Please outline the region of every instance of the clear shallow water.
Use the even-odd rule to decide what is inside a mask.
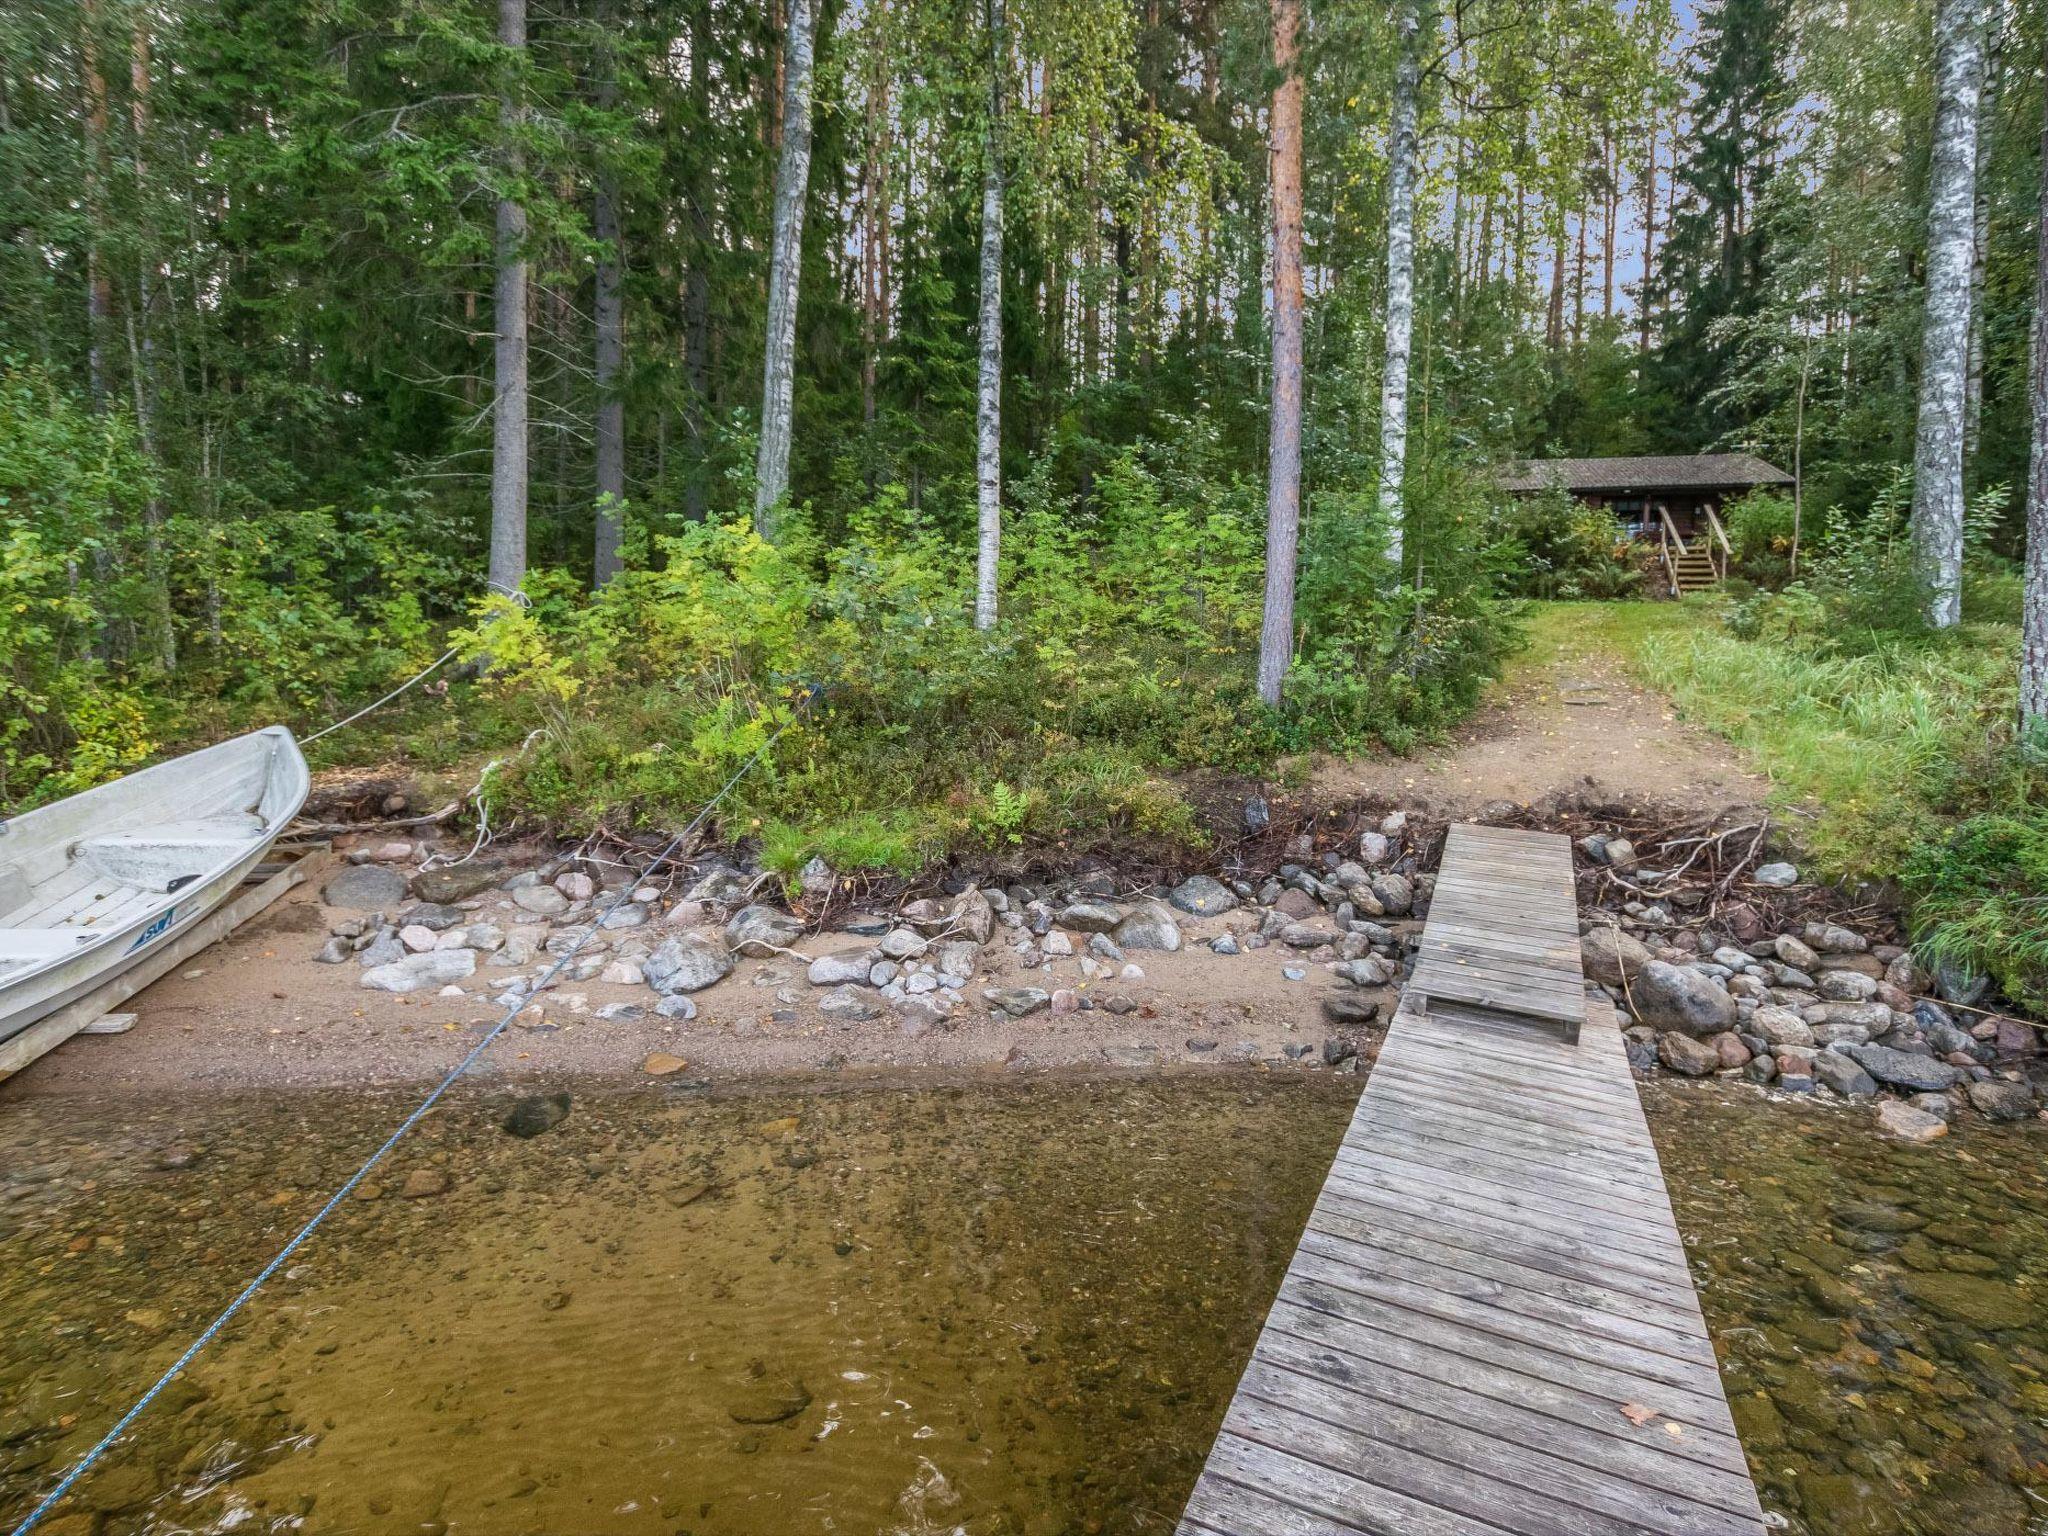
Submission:
[[[64,1533],[211,1531],[582,1533],[1055,1533],[1171,1530],[1347,1118],[1356,1080],[1233,1076],[802,1093],[579,1095],[566,1122],[528,1141],[497,1128],[507,1099],[483,1091],[443,1106],[380,1172],[377,1198],[351,1200],[44,1529]],[[11,1524],[386,1131],[403,1101],[354,1095],[212,1101],[169,1111],[37,1101],[8,1107],[0,1129],[0,1516]]]
[[[44,1529],[62,1536],[187,1532],[887,1533],[1045,1536],[1171,1529],[1346,1119],[1356,1080],[1246,1075],[708,1095],[672,1089],[578,1096],[567,1121],[530,1141],[500,1131],[506,1096],[482,1090],[444,1106],[380,1175],[376,1198],[351,1202]],[[1933,1149],[1880,1142],[1860,1118],[1686,1088],[1645,1094],[1765,1507],[1807,1536],[2048,1536],[2048,1134],[1973,1126]],[[159,1108],[28,1100],[0,1112],[0,1517],[10,1525],[381,1136],[408,1101],[383,1095],[298,1095]]]
[[[1757,1103],[1754,1096],[1706,1088],[1647,1088],[1644,1097],[1734,1412],[1764,1504],[1793,1531],[1822,1536],[2040,1536],[2048,1531],[2048,1137],[2039,1126],[1998,1129],[1974,1122],[1934,1146],[1910,1146],[1877,1138],[1861,1112]]]

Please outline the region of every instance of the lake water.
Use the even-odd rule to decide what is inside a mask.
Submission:
[[[1222,1072],[1208,1077],[824,1092],[578,1094],[565,1122],[529,1140],[499,1130],[505,1098],[464,1088],[379,1171],[379,1198],[349,1202],[45,1529],[70,1532],[268,1531],[414,1533],[1044,1533],[1171,1530],[1350,1111],[1356,1079]],[[0,1515],[17,1517],[376,1142],[405,1106],[387,1097],[202,1102],[177,1113],[30,1101],[0,1119]]]
[[[43,1529],[64,1536],[136,1532],[603,1533],[781,1536],[812,1532],[1050,1536],[1171,1530],[1350,1111],[1356,1079],[1221,1070],[1171,1078],[705,1092],[683,1085],[575,1094],[566,1120],[530,1140],[504,1132],[505,1092],[462,1088],[267,1289]],[[1730,1393],[1767,1509],[1810,1536],[2044,1536],[2048,1493],[2048,1136],[1974,1126],[1929,1149],[1881,1143],[1859,1116],[1687,1086],[1646,1093]],[[206,1099],[175,1108],[26,1099],[0,1117],[0,1516],[11,1524],[382,1136],[409,1100],[362,1094]]]
[[[1765,1507],[1812,1536],[2032,1536],[2048,1531],[2048,1141],[2041,1126],[1999,1129],[1975,1121],[1934,1145],[1904,1145],[1874,1135],[1866,1110],[1759,1102],[1753,1090],[1648,1086],[1644,1095],[1732,1407]]]

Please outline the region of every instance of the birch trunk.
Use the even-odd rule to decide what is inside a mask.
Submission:
[[[987,0],[989,71],[980,261],[979,365],[977,424],[978,534],[975,623],[978,630],[996,626],[1001,535],[1001,401],[1002,367],[1003,181],[1001,134],[1006,46],[1002,0]]]
[[[523,153],[518,140],[525,119],[516,74],[523,69],[527,27],[526,0],[499,0],[499,44],[512,55],[506,65],[509,76],[499,103],[508,186],[497,202],[495,232],[493,457],[488,578],[492,590],[506,596],[518,591],[526,569],[528,469],[528,340],[526,239],[527,215],[512,186],[523,172]]]
[[[1984,302],[1990,232],[1990,193],[1986,174],[1991,158],[1999,56],[1995,46],[1987,42],[1986,74],[1980,88],[1973,161],[1975,167],[1972,227],[1969,340],[1965,401],[1964,460],[1966,471],[1974,468],[1978,453],[1982,411],[1985,355]],[[1996,39],[1999,33],[1997,0],[1993,0],[1993,8],[1987,24],[1987,39]]]
[[[1938,629],[1959,622],[1964,509],[1963,458],[1973,252],[1977,121],[1984,62],[1982,0],[1939,0],[1936,23],[1937,104],[1930,182],[1924,324],[1916,446],[1912,533],[1921,568],[1928,585],[1928,619]]]
[[[1642,284],[1639,296],[1639,351],[1646,353],[1650,350],[1655,276],[1655,259],[1658,126],[1653,111],[1648,120],[1646,172],[1644,183],[1643,234],[1644,247]]]
[[[1398,571],[1403,555],[1403,497],[1408,425],[1408,389],[1413,327],[1414,209],[1416,167],[1419,156],[1417,125],[1422,0],[1404,0],[1397,20],[1397,59],[1389,134],[1389,169],[1385,332],[1381,400],[1379,506],[1387,528],[1387,556]]]
[[[1257,679],[1258,696],[1270,707],[1277,707],[1291,656],[1296,558],[1299,530],[1303,369],[1302,129],[1304,84],[1297,70],[1301,0],[1270,0],[1274,67],[1278,78],[1271,106],[1271,171],[1273,218],[1272,361],[1266,578]]]
[[[624,438],[624,403],[618,389],[623,357],[622,253],[616,178],[607,171],[599,176],[593,207],[593,234],[601,246],[596,265],[593,301],[595,414],[594,441],[596,503],[593,558],[594,584],[601,587],[620,572],[625,499]],[[610,110],[616,103],[615,65],[608,43],[602,44],[597,98],[600,108]],[[608,39],[613,20],[608,8],[600,17],[601,30]]]
[[[2034,312],[2031,331],[2030,390],[2032,433],[2026,501],[2026,552],[2022,615],[2022,645],[2019,698],[2022,748],[2035,758],[2048,756],[2048,118],[2044,118],[2041,146],[2041,185]]]
[[[814,0],[790,0],[782,67],[781,151],[774,198],[773,235],[767,305],[763,394],[754,519],[756,530],[766,539],[776,536],[777,511],[787,496],[792,433],[794,352],[803,229],[811,144],[811,93]]]

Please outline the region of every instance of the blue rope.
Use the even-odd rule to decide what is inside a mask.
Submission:
[[[624,885],[594,921],[439,1083],[173,1362],[12,1531],[10,1536],[27,1536],[216,1336],[388,1154],[577,955],[611,912],[630,896],[632,889],[661,868],[750,770],[760,763],[816,696],[814,690],[800,700],[795,711],[724,784],[682,832],[676,833],[634,881]]]

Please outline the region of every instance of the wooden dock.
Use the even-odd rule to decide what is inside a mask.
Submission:
[[[1188,1536],[1760,1536],[1765,1523],[1730,1414],[1612,1008],[1582,989],[1568,844],[1548,835],[1459,826],[1447,846],[1417,968],[1179,1527]]]

